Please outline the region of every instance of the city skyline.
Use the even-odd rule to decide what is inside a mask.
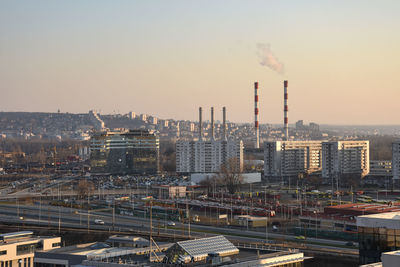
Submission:
[[[400,60],[398,27],[400,22],[396,12],[400,6],[396,1],[343,1],[325,2],[311,1],[276,3],[265,1],[230,1],[228,6],[225,1],[178,1],[124,2],[88,1],[80,3],[43,1],[38,2],[20,1],[5,1],[0,4],[0,47],[1,111],[32,111],[86,113],[90,108],[106,113],[127,113],[131,111],[150,114],[165,119],[169,118],[196,121],[198,106],[206,110],[205,118],[209,117],[209,108],[214,105],[217,121],[222,119],[222,107],[227,106],[227,120],[234,122],[253,123],[253,82],[259,81],[260,109],[260,123],[283,124],[283,80],[289,80],[289,125],[301,120],[323,124],[350,125],[395,125],[400,123],[396,108],[400,94],[398,69]],[[260,47],[272,53],[284,68],[270,67],[260,59]]]

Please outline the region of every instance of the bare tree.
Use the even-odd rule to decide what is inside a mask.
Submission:
[[[205,187],[207,191],[207,195],[210,196],[210,194],[213,190],[213,188],[216,184],[217,177],[216,176],[212,176],[212,177],[207,176],[204,180],[200,181],[201,182],[199,184],[203,187]]]
[[[230,159],[228,159],[228,160],[225,164],[221,165],[220,171],[218,175],[219,184],[225,186],[230,194],[234,194],[239,189],[240,185],[243,181],[243,179],[241,167],[237,160],[238,159],[232,158]]]
[[[94,191],[94,187],[93,183],[85,179],[81,180],[80,180],[78,184],[76,189],[77,193],[78,199],[86,199],[89,193],[91,193]]]

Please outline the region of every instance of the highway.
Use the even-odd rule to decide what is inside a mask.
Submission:
[[[60,228],[69,227],[86,229],[88,226],[87,222],[89,217],[89,229],[112,230],[113,222],[112,212],[89,212],[89,216],[86,211],[62,207],[58,207],[46,205],[18,205],[0,204],[0,221],[4,222],[21,223],[44,226],[50,225],[57,228],[60,222]],[[236,228],[221,227],[195,224],[190,224],[191,236],[205,236],[221,234],[236,240],[246,242],[265,242],[266,238],[266,233]],[[332,240],[310,237],[305,240],[298,241],[295,236],[278,233],[268,233],[268,240],[275,239],[282,241],[291,241],[305,243],[308,247],[325,248],[343,248],[347,242],[345,241]],[[114,229],[121,231],[139,231],[148,232],[150,229],[149,219],[122,215],[115,215]],[[166,226],[167,221],[161,220],[153,219],[153,232],[166,233],[172,235],[187,235],[189,225],[176,222],[176,226]],[[93,222],[96,218],[104,221],[105,225],[97,225]],[[359,252],[355,247],[349,247],[345,249],[354,252]],[[23,216],[23,221],[18,218]]]

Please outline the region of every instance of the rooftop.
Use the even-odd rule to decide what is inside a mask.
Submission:
[[[209,253],[217,253],[222,256],[225,254],[235,254],[239,253],[239,249],[238,249],[227,239],[223,235],[211,237],[177,242],[177,244],[185,250],[191,257],[195,258],[200,257],[207,257]]]
[[[388,212],[386,213],[373,214],[367,215],[359,216],[356,218],[358,227],[370,227],[379,228],[396,229],[400,229],[400,212]]]

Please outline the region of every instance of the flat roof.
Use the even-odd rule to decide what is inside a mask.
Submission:
[[[224,255],[228,254],[231,255],[239,253],[239,249],[235,246],[227,239],[224,236],[221,235],[217,236],[193,240],[191,240],[176,242],[181,247],[191,256],[195,258],[198,257],[207,257],[209,253],[219,253],[220,255]]]
[[[386,213],[373,214],[367,215],[359,216],[356,218],[358,227],[370,227],[379,228],[396,229],[400,229],[400,212],[388,212]]]

